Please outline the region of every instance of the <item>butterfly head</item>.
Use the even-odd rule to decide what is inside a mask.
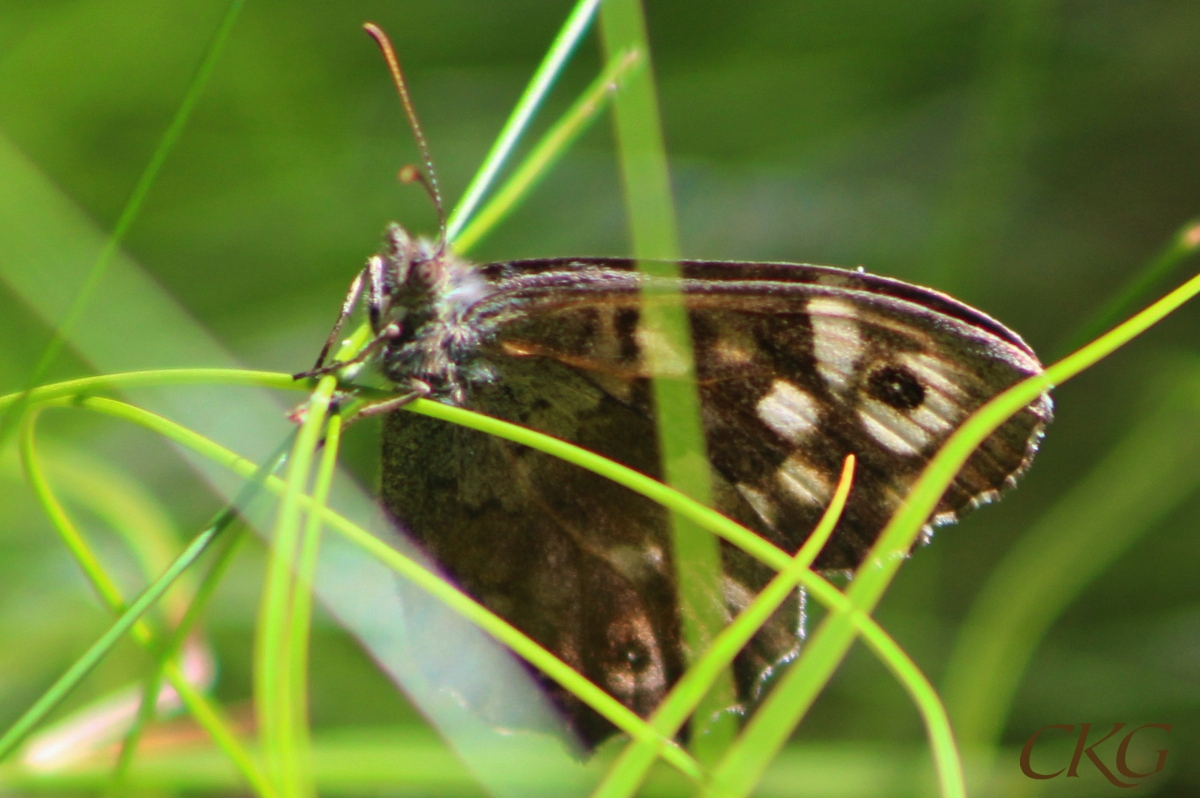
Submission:
[[[467,322],[468,310],[492,291],[477,268],[440,244],[412,236],[399,225],[393,224],[386,231],[382,251],[368,262],[369,309],[377,331],[392,325],[396,333],[383,351],[383,369],[388,378],[400,384],[426,387],[433,396],[460,404],[465,388],[460,367],[467,356],[478,347],[479,329]]]

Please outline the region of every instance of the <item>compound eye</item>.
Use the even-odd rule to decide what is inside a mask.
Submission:
[[[925,389],[916,376],[903,367],[891,365],[876,370],[868,378],[866,389],[870,396],[898,410],[907,411],[919,408],[925,399]]]

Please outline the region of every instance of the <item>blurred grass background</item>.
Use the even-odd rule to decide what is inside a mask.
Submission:
[[[1185,2],[825,2],[689,3],[649,2],[647,11],[686,257],[801,261],[856,266],[947,290],[1016,328],[1047,360],[1200,210],[1200,6]],[[434,215],[421,191],[395,184],[395,169],[417,157],[376,50],[358,28],[368,18],[388,29],[401,53],[449,201],[462,191],[571,4],[547,0],[316,3],[249,1],[189,125],[129,235],[124,249],[249,367],[291,371],[307,368],[327,331],[346,286],[390,219],[430,233]],[[1193,795],[1200,786],[1200,602],[1196,495],[1200,310],[1188,308],[1056,394],[1057,417],[1032,472],[1005,501],[943,531],[904,568],[877,616],[931,678],[942,685],[972,604],[1005,555],[1023,538],[1029,585],[1009,584],[1014,613],[1030,595],[1052,610],[1001,726],[1001,766],[1016,771],[1014,748],[1047,723],[1171,723],[1169,772],[1149,780],[1139,794]],[[0,2],[0,133],[103,230],[110,229],[184,91],[225,2]],[[19,480],[11,450],[0,457],[0,722],[9,723],[108,621]],[[629,246],[609,123],[600,123],[475,255],[482,260],[573,254],[627,254]],[[920,751],[924,733],[908,699],[870,654],[858,647],[796,735],[809,751],[886,761],[892,752]],[[87,452],[142,484],[180,530],[196,529],[218,502],[166,446],[140,431],[56,413],[43,423],[43,438]],[[350,639],[318,618],[313,655],[313,718],[318,731],[401,730],[421,721]],[[208,616],[221,667],[215,695],[231,706],[246,702],[261,550],[247,545]],[[11,292],[0,288],[0,394],[21,388],[50,329]],[[589,40],[564,76],[539,124],[544,127],[597,72],[598,48]],[[347,433],[346,460],[368,485],[376,481],[377,428],[366,422]],[[129,647],[90,678],[77,703],[123,683],[141,661]],[[95,514],[82,514],[102,550],[134,585],[137,566]],[[813,774],[794,764],[794,776],[776,776],[777,794],[852,794],[844,781],[817,793]],[[1081,778],[1036,784],[1046,795],[1108,793],[1108,783],[1084,767]],[[1069,535],[1074,522],[1077,546],[1041,549],[1025,533]],[[66,355],[51,376],[87,373],[84,364]],[[894,795],[916,794],[913,780],[896,778]],[[1080,581],[1057,600],[1042,588]],[[1072,512],[1042,518],[1069,495]],[[1105,460],[1107,480],[1089,474]]]

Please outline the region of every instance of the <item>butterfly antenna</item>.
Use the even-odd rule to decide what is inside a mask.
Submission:
[[[446,245],[446,217],[431,154],[420,124],[403,75],[398,58],[386,33],[374,23],[364,23],[364,29],[376,42],[382,52],[422,156],[427,174],[423,175],[412,166],[403,167],[399,173],[399,180],[405,183],[418,182],[424,187],[434,203],[439,221],[439,242],[437,251],[441,253]]]

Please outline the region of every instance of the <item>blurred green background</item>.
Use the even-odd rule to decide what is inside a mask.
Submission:
[[[1001,319],[1049,359],[1200,211],[1200,5],[1186,0],[1077,2],[967,0],[708,3],[650,0],[647,10],[685,257],[800,261],[855,266],[943,289]],[[427,233],[435,224],[426,196],[395,181],[396,168],[418,158],[377,51],[358,28],[369,19],[389,30],[399,51],[451,205],[465,186],[571,5],[557,0],[326,3],[249,0],[192,118],[128,237],[124,250],[249,367],[291,372],[311,364],[348,283],[390,219]],[[1170,723],[1168,769],[1134,793],[1194,796],[1200,788],[1200,535],[1195,534],[1200,476],[1200,309],[1189,307],[1055,394],[1058,413],[1032,471],[1007,499],[938,534],[903,570],[877,616],[939,687],[966,655],[954,653],[974,601],[1005,556],[1025,540],[1009,591],[1016,633],[1036,645],[1002,728],[1000,766],[1015,774],[1011,795],[1038,788],[1048,795],[1108,794],[1113,788],[1085,763],[1079,779],[1021,780],[1015,752],[1033,731],[1049,724]],[[0,137],[102,231],[109,231],[181,98],[226,3],[205,1],[0,0]],[[6,725],[102,630],[106,618],[19,480],[11,450],[0,458],[0,724]],[[479,260],[582,254],[626,254],[629,246],[609,120],[601,120],[514,215],[472,254]],[[924,732],[909,699],[871,655],[857,647],[796,736],[819,750],[920,753]],[[95,419],[55,414],[41,436],[64,451],[85,451],[143,485],[181,531],[197,529],[218,502],[169,448],[142,433]],[[352,729],[420,722],[352,641],[327,621],[319,625],[314,652],[314,721],[319,729]],[[231,706],[248,701],[250,649],[261,550],[248,545],[208,619],[221,668],[216,694]],[[13,292],[0,287],[0,394],[22,387],[51,328]],[[536,128],[543,129],[599,69],[598,48],[592,36],[563,76]],[[345,459],[368,486],[376,481],[377,428],[366,422],[350,432]],[[139,655],[124,650],[89,681],[77,702],[125,682]],[[105,551],[134,585],[136,567],[98,518],[83,515]],[[67,352],[49,377],[89,373],[85,364]],[[19,205],[25,195],[0,172],[0,197]],[[68,294],[50,259],[38,280]],[[998,688],[957,675],[969,697]],[[1006,617],[1004,601],[981,618]],[[234,393],[220,412],[238,413]],[[898,779],[894,795],[916,794]]]

